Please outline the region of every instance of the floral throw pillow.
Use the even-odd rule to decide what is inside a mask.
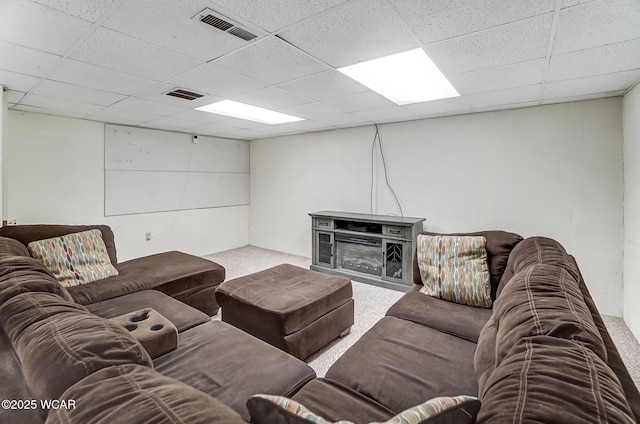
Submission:
[[[432,399],[420,405],[408,409],[388,420],[383,423],[369,423],[372,424],[432,424],[445,423],[470,424],[474,423],[481,404],[477,398],[470,396],[463,395],[454,397],[440,397]]]
[[[470,396],[463,395],[454,397],[440,397],[432,399],[424,403],[408,409],[382,423],[369,423],[372,424],[445,424],[453,422],[461,424],[470,424],[474,423],[481,404],[477,398]],[[355,424],[350,421],[343,421],[331,422],[310,411],[300,403],[286,397],[261,394],[257,394],[248,399],[247,405],[252,417],[251,422],[255,424]]]
[[[35,241],[27,245],[33,257],[41,261],[53,274],[62,286],[69,287],[76,286],[118,275],[118,271],[112,264],[108,255],[100,230],[95,229],[87,231],[74,233],[59,237]]]
[[[452,236],[419,234],[417,238],[417,260],[423,286],[420,290],[424,294],[449,301],[477,307],[490,308],[492,304],[489,271],[487,260],[486,241],[485,236]]]
[[[256,394],[247,400],[247,406],[252,418],[251,422],[257,424],[355,424],[350,421],[343,421],[331,422],[310,411],[303,405],[293,400],[286,397],[262,394]]]

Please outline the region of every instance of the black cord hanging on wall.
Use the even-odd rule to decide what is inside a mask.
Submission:
[[[375,134],[372,142],[371,153],[371,178],[370,201],[370,213],[373,214],[373,204],[374,182],[374,164],[375,148],[377,143],[380,152],[386,185],[390,191],[394,198],[400,212],[400,216],[404,216],[404,213],[401,204],[397,195],[390,183],[385,153],[381,139],[378,125],[374,123],[375,127]]]

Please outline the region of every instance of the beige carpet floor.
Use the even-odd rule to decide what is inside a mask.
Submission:
[[[355,322],[350,334],[333,342],[309,358],[307,362],[316,372],[318,376],[324,376],[329,367],[354,343],[379,320],[383,317],[388,308],[402,296],[401,292],[353,281],[353,288],[355,304]],[[287,263],[307,268],[311,263],[311,259],[275,251],[249,246],[204,256],[225,267],[227,280],[259,271],[283,263]],[[617,317],[603,316],[606,325],[636,385],[640,388],[640,343],[635,338],[625,323],[623,319]],[[214,319],[220,319],[219,313]]]

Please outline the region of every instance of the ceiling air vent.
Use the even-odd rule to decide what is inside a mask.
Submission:
[[[193,18],[236,37],[240,38],[246,41],[254,40],[257,36],[257,35],[249,31],[236,22],[208,8],[202,11],[195,16]]]
[[[171,91],[166,93],[166,95],[180,98],[188,100],[194,100],[202,97],[205,95],[182,89],[176,88]]]

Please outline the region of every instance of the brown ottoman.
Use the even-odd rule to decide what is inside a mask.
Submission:
[[[260,272],[228,281],[219,285],[216,291],[216,300],[222,309],[222,320],[251,334],[303,360],[337,337],[348,334],[354,321],[354,304],[352,298],[352,287],[349,279],[316,272],[288,264],[283,264]]]

